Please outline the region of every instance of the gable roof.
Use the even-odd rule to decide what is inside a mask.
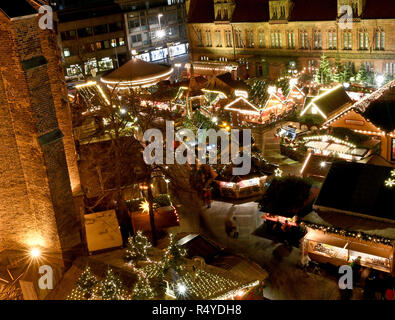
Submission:
[[[37,10],[26,0],[15,0],[11,1],[2,1],[0,5],[0,9],[10,18],[25,16],[33,14],[37,14]]]
[[[326,115],[328,115],[348,103],[353,103],[342,85],[339,85],[328,91],[313,99],[313,103]]]
[[[326,126],[345,115],[350,111],[353,110],[369,121],[378,128],[387,132],[391,132],[395,130],[395,79],[374,92],[370,95],[355,103],[349,107],[327,119],[323,126]]]
[[[380,166],[350,162],[333,162],[328,174],[323,184],[320,192],[314,206],[324,211],[339,211],[345,213],[352,213],[365,215],[373,217],[395,220],[395,212],[393,209],[393,200],[395,196],[395,188],[387,188],[384,183],[391,175],[392,168],[384,166]]]
[[[259,109],[250,102],[243,97],[239,97],[230,103],[224,108],[225,110],[234,111],[245,114],[260,115],[260,113]]]
[[[311,108],[314,106],[318,108],[319,114],[326,120],[327,116],[353,102],[352,101],[342,85],[337,86],[324,92],[320,95],[315,97],[307,104],[305,102],[305,108],[301,111],[301,116],[305,114],[309,108]],[[310,100],[309,97],[307,97],[306,100]]]

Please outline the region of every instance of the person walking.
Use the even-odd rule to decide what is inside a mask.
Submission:
[[[233,217],[233,238],[236,239],[238,238],[239,234],[239,230],[238,223],[236,217]]]

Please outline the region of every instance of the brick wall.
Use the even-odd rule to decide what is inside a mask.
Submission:
[[[50,31],[38,30],[38,17],[28,17],[18,18],[11,21],[0,12],[0,135],[1,139],[0,152],[0,249],[27,249],[34,245],[40,245],[45,250],[61,257],[67,264],[71,258],[70,254],[81,252],[81,223],[79,214],[74,205],[72,190],[78,192],[79,180],[74,143],[71,128],[71,113],[66,98],[66,91],[55,34]]]

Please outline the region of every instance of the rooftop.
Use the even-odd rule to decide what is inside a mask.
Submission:
[[[101,80],[102,82],[107,83],[114,85],[118,85],[123,86],[127,85],[130,86],[135,86],[153,84],[169,77],[174,70],[169,66],[152,63],[141,60],[142,59],[133,58],[127,62],[119,68],[109,74],[102,77]]]
[[[350,162],[334,162],[331,167],[322,187],[319,195],[314,205],[317,208],[324,211],[338,211],[346,213],[367,215],[373,218],[395,220],[395,211],[390,209],[393,208],[393,200],[395,196],[395,188],[387,188],[384,183],[391,175],[392,167],[380,166]]]
[[[12,1],[2,1],[0,5],[0,9],[10,18],[25,16],[33,14],[37,14],[37,10],[30,5],[27,0],[14,0]]]
[[[328,91],[313,99],[313,103],[326,115],[328,115],[349,103],[353,103],[342,85],[340,85]]]

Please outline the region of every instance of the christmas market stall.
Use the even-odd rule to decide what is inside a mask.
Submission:
[[[360,160],[364,157],[367,156],[370,150],[366,148],[359,147],[355,144],[336,137],[332,135],[327,134],[325,135],[320,135],[306,136],[300,139],[301,141],[307,149],[312,151],[313,153],[325,156],[336,157],[347,160]]]
[[[310,103],[305,106],[300,115],[301,116],[308,114],[318,115],[322,117],[322,122],[326,121],[331,115],[337,112],[342,109],[346,108],[352,105],[352,101],[342,85],[339,85],[331,89],[326,90],[321,94],[312,99],[311,99]]]
[[[355,132],[359,133],[379,142],[381,144],[380,149],[380,153],[383,158],[390,162],[395,163],[395,110],[394,106],[395,100],[395,81],[392,81],[370,95],[350,106],[337,111],[327,118],[323,124],[323,128],[347,128]]]
[[[290,101],[294,103],[299,107],[304,105],[305,97],[305,95],[303,91],[295,84],[293,85],[292,85],[286,98],[287,101]]]
[[[233,199],[240,199],[257,196],[263,194],[265,189],[267,188],[267,182],[269,177],[272,176],[277,168],[277,166],[270,163],[263,159],[257,158],[253,156],[252,159],[252,167],[249,174],[241,176],[237,175],[233,175],[233,165],[227,165],[218,171],[218,175],[214,181],[214,193],[222,198]]]
[[[311,211],[312,205],[316,195],[316,188],[313,188],[310,182],[302,178],[291,176],[282,178],[278,173],[277,177],[271,182],[269,187],[259,202],[260,211],[262,212],[262,224],[254,233],[255,235],[276,241],[285,242],[295,247],[299,247],[299,242],[305,233],[304,229],[299,227],[299,216]]]
[[[347,162],[334,162],[329,171],[314,206],[314,211],[302,218],[307,231],[306,235],[301,243],[302,253],[307,252],[311,259],[324,263],[330,263],[337,266],[349,264],[357,259],[362,266],[394,274],[395,215],[393,209],[393,201],[395,194],[395,170],[389,167]]]
[[[138,88],[149,87],[163,80],[168,80],[171,76],[173,72],[173,67],[147,62],[134,57],[119,68],[112,72],[102,77],[101,78],[101,82],[105,84],[110,90],[116,89],[121,90],[134,89]]]
[[[292,103],[287,103],[284,98],[280,97],[276,92],[271,92],[269,97],[262,109],[261,112],[261,121],[264,122],[274,121],[276,118],[282,115],[288,111],[292,109]]]
[[[225,106],[224,110],[232,112],[232,125],[238,126],[245,122],[260,123],[260,119],[261,113],[257,106],[256,106],[250,102],[245,98],[240,96]]]

